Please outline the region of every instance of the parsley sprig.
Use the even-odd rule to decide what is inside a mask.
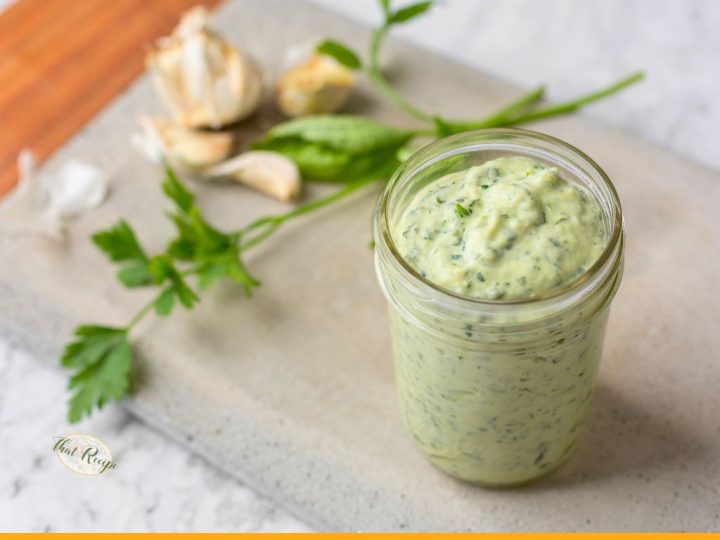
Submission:
[[[127,288],[153,287],[157,294],[124,326],[81,325],[75,331],[75,340],[65,347],[60,364],[72,371],[68,420],[76,422],[112,400],[121,399],[129,390],[133,355],[130,336],[137,324],[152,312],[161,317],[169,316],[178,305],[191,310],[200,300],[200,292],[220,279],[229,279],[237,283],[249,297],[260,284],[243,262],[246,252],[265,240],[290,220],[317,210],[344,198],[373,182],[387,178],[412,151],[416,137],[443,136],[472,129],[511,126],[573,112],[583,106],[616,93],[640,80],[643,74],[637,73],[607,87],[564,103],[542,107],[544,87],[537,88],[483,119],[470,121],[451,120],[426,112],[404,99],[389,83],[380,67],[380,53],[388,32],[394,27],[412,20],[429,11],[435,3],[426,0],[394,10],[389,0],[380,0],[384,22],[372,33],[367,63],[348,47],[330,39],[319,45],[318,51],[333,57],[348,68],[363,71],[382,95],[404,112],[428,125],[428,129],[410,130],[387,126],[370,118],[348,115],[319,115],[292,120],[274,127],[254,146],[284,154],[296,162],[304,179],[338,183],[343,186],[330,195],[298,206],[286,212],[260,218],[235,231],[223,232],[209,223],[197,205],[194,195],[167,165],[162,189],[174,207],[168,214],[177,232],[163,252],[151,255],[144,249],[131,225],[121,219],[115,226],[92,235],[94,244],[120,267],[117,273],[118,281]],[[472,211],[458,203],[454,211],[460,219]]]
[[[112,227],[93,235],[92,241],[112,261],[121,264],[117,276],[119,282],[127,288],[154,287],[158,293],[124,327],[81,325],[75,331],[76,340],[66,346],[61,361],[62,366],[73,371],[69,387],[73,394],[69,403],[68,420],[75,422],[90,414],[94,408],[102,408],[107,402],[122,398],[130,389],[130,370],[133,356],[129,337],[131,332],[142,319],[153,311],[159,316],[168,316],[177,304],[191,310],[200,299],[197,291],[205,289],[221,278],[228,278],[240,285],[248,297],[260,283],[247,268],[243,260],[245,252],[266,239],[288,221],[326,206],[351,194],[376,180],[373,176],[358,179],[329,195],[299,206],[287,212],[261,218],[236,231],[222,232],[208,222],[195,202],[195,196],[178,178],[173,170],[166,165],[162,189],[175,208],[167,214],[176,226],[177,235],[169,241],[164,252],[150,256],[142,246],[130,224],[122,220]],[[195,281],[196,287],[190,285],[189,280]]]

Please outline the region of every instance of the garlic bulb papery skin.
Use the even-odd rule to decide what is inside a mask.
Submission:
[[[228,177],[271,196],[283,202],[290,202],[298,199],[301,189],[301,176],[296,163],[289,158],[279,153],[268,151],[258,150],[243,153],[227,161],[206,170],[205,175],[212,177]]]
[[[57,240],[64,239],[64,224],[67,219],[80,215],[100,205],[106,197],[108,190],[108,179],[103,170],[75,159],[67,161],[51,174],[38,175],[36,157],[28,150],[23,150],[18,157],[18,164],[20,171],[20,178],[17,187],[0,201],[0,221],[3,225],[2,231],[26,233],[38,233]]]
[[[355,73],[341,64],[331,57],[316,53],[306,62],[290,70],[280,77],[276,86],[276,97],[279,108],[287,115],[293,117],[334,112],[338,110],[346,103],[355,82]]]
[[[161,161],[163,157],[172,164],[191,171],[201,171],[206,167],[217,164],[231,155],[235,145],[235,135],[231,132],[204,131],[189,129],[171,120],[160,118],[153,118],[144,116],[138,119],[144,133],[133,142],[153,161]]]
[[[261,99],[263,87],[263,75],[257,64],[246,54],[237,49],[209,27],[209,14],[203,7],[197,7],[185,13],[178,26],[169,37],[158,40],[156,49],[147,54],[146,64],[152,76],[156,91],[178,123],[191,128],[205,127],[218,128],[235,122],[247,117],[255,111]]]

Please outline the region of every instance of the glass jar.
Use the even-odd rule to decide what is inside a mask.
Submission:
[[[454,477],[487,486],[505,486],[523,483],[548,473],[568,459],[578,442],[589,415],[595,378],[601,354],[609,306],[621,280],[624,251],[624,227],[618,195],[606,174],[588,156],[566,143],[546,135],[518,129],[494,129],[461,134],[437,141],[416,153],[397,170],[381,196],[374,215],[375,261],[378,279],[389,303],[397,391],[404,420],[422,451],[435,466]],[[442,176],[503,156],[524,156],[557,168],[561,178],[584,186],[596,197],[605,219],[606,247],[594,265],[570,284],[543,297],[517,301],[489,300],[464,296],[440,287],[422,277],[401,257],[393,241],[393,227],[417,191]]]

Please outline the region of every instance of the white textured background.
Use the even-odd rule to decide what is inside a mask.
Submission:
[[[397,32],[413,41],[528,88],[546,82],[550,100],[563,99],[608,83],[637,68],[647,71],[648,81],[608,102],[593,107],[586,112],[720,170],[720,92],[720,2],[713,0],[447,0],[431,15]],[[0,473],[0,531],[11,530],[189,530],[304,530],[304,524],[114,407],[75,428],[64,423],[66,379],[11,346],[0,341],[0,439],[4,458]],[[101,479],[80,477],[67,471],[51,453],[52,436],[87,430],[109,442],[120,464],[119,469]],[[315,0],[371,24],[379,18],[375,0]],[[10,1],[0,0],[0,11]]]

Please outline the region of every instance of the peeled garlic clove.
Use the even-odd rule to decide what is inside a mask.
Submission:
[[[42,187],[47,197],[47,207],[49,212],[62,218],[73,217],[79,215],[100,205],[105,199],[108,189],[108,181],[106,173],[100,169],[78,160],[73,159],[65,163],[53,174],[46,175],[43,179]]]
[[[3,231],[26,233],[39,233],[57,240],[63,239],[64,220],[91,210],[101,204],[105,198],[108,190],[108,177],[102,170],[83,162],[74,159],[66,162],[53,172],[39,176],[37,169],[37,163],[30,150],[23,150],[18,159],[20,178],[17,187],[0,201],[0,220],[3,224]]]
[[[216,177],[220,176],[229,177],[242,183],[274,197],[284,202],[288,202],[296,200],[300,194],[301,182],[299,170],[295,162],[283,155],[275,152],[258,150],[259,151],[248,151],[205,171],[206,176]]]
[[[158,40],[156,49],[148,54],[146,63],[154,82],[157,93],[178,122],[187,127],[219,127],[241,120],[254,112],[260,101],[263,85],[263,77],[260,68],[249,56],[239,51],[209,27],[209,14],[203,7],[196,7],[185,14],[171,36]]]
[[[18,159],[19,179],[16,186],[6,195],[0,199],[0,221],[3,225],[0,232],[5,233],[39,233],[60,241],[63,237],[63,230],[60,218],[56,215],[51,215],[47,210],[47,195],[43,189],[43,183],[37,173],[37,161],[31,150],[25,149],[20,152]]]
[[[193,170],[200,170],[206,167],[217,164],[230,155],[234,146],[234,135],[230,132],[216,132],[192,130],[184,127],[172,121],[160,118],[141,117],[139,121],[144,131],[144,151],[150,156],[160,155],[165,157],[172,163]]]
[[[277,102],[281,110],[286,114],[293,117],[314,114],[318,114],[335,112],[344,105],[348,98],[355,81],[355,73],[329,56],[318,54],[314,54],[307,62],[288,71],[278,81],[276,89]]]

